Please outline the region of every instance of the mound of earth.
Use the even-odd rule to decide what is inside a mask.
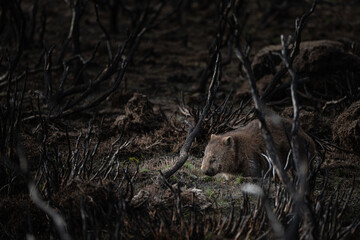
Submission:
[[[351,80],[351,86],[349,86],[349,76],[351,75],[353,79],[360,76],[360,57],[351,53],[347,48],[347,44],[338,41],[326,40],[318,40],[316,41],[306,41],[301,43],[299,53],[295,58],[293,64],[293,68],[300,78],[305,77],[310,79],[303,82],[306,84],[307,92],[311,92],[312,95],[334,98],[336,96],[343,96],[345,92],[349,91],[360,86],[360,83]],[[270,45],[260,50],[253,59],[252,66],[260,93],[264,91],[273,78],[275,73],[279,71],[284,65],[281,59],[277,54],[281,52],[281,45]],[[245,93],[250,90],[248,82],[245,82],[242,87],[239,93]],[[289,84],[291,79],[287,73],[282,79],[282,83]],[[283,94],[276,94],[277,98],[285,96],[283,90],[289,86],[280,89]]]
[[[301,109],[299,116],[300,118],[300,123],[303,130],[308,133],[312,134],[316,136],[321,136],[324,138],[331,138],[331,133],[329,133],[329,129],[330,129],[332,124],[330,118],[319,113],[312,109]],[[281,114],[283,117],[291,119],[293,118],[293,108],[294,107],[290,106],[284,109]]]
[[[140,93],[134,93],[134,94],[125,105],[125,115],[119,115],[115,120],[114,124],[119,130],[124,128],[125,132],[130,132],[141,133],[148,132],[152,130],[157,129],[161,127],[162,117],[159,115],[154,113],[153,108],[153,104],[148,100],[147,96]]]
[[[360,153],[360,101],[355,102],[342,113],[338,116],[332,127],[333,140],[342,147],[348,150],[354,151]]]
[[[301,43],[300,47],[300,51],[293,64],[294,70],[299,73],[308,72],[331,71],[335,69],[339,69],[344,67],[349,68],[349,67],[358,68],[356,64],[360,62],[359,57],[346,52],[344,44],[338,41],[326,40],[320,40],[316,41],[306,41]],[[274,67],[279,67],[282,61],[280,57],[276,54],[281,53],[282,45],[270,45],[260,50],[255,56],[253,60],[252,65],[256,79],[259,79],[268,74],[273,74]]]

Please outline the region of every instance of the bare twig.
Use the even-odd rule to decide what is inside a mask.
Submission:
[[[333,100],[325,102],[325,103],[322,108],[321,111],[324,112],[328,106],[332,105],[336,105],[343,102],[343,101],[347,99],[347,96],[345,96],[337,100]]]

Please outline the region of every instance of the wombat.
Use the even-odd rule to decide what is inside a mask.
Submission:
[[[252,121],[245,126],[233,131],[220,135],[211,134],[211,139],[206,147],[202,164],[201,170],[205,175],[213,176],[219,173],[224,173],[227,178],[232,175],[241,174],[244,176],[261,177],[269,168],[269,164],[263,154],[266,154],[266,146],[259,127],[259,120]],[[284,168],[290,149],[292,121],[276,116],[277,117],[266,118],[266,122],[275,144],[280,159]],[[315,150],[315,145],[312,139],[299,127],[298,134],[300,138],[300,159],[307,162],[314,154]]]

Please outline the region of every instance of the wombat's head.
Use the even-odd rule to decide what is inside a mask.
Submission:
[[[212,134],[209,142],[205,150],[204,156],[201,168],[201,171],[205,174],[210,176],[214,176],[218,173],[231,173],[235,164],[236,160],[235,159],[235,144],[234,140],[232,136],[217,136]]]

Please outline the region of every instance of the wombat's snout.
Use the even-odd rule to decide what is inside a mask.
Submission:
[[[210,159],[209,158],[209,154],[206,154],[206,152],[202,162],[201,169],[202,174],[209,175],[207,176],[212,176],[216,175],[217,172],[215,171],[214,167],[211,163]]]
[[[202,167],[201,170],[202,173],[208,176],[214,176],[215,174],[215,173],[213,169],[206,169]]]

